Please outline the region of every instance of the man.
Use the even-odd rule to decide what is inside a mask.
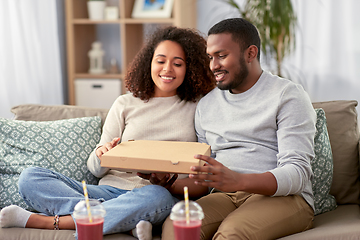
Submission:
[[[212,193],[198,200],[205,214],[201,230],[201,239],[274,239],[309,229],[312,224],[314,203],[310,179],[312,175],[310,160],[314,157],[313,144],[316,116],[309,97],[301,86],[290,81],[271,74],[262,70],[260,64],[260,40],[257,29],[249,22],[240,18],[222,20],[208,31],[207,52],[210,59],[210,67],[217,79],[217,88],[201,99],[197,107],[195,125],[199,142],[208,143],[212,149],[212,158],[200,155],[195,157],[207,162],[206,167],[193,166],[192,170],[200,173],[189,175],[199,186],[206,186],[213,189]],[[171,223],[168,219],[163,228],[163,239],[172,239]]]

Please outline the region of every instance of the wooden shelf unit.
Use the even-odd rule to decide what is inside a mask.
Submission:
[[[65,5],[66,16],[67,50],[68,82],[68,102],[71,106],[75,104],[75,91],[74,83],[75,79],[87,78],[110,79],[123,79],[125,75],[128,65],[140,49],[143,43],[144,24],[155,24],[172,25],[180,27],[192,28],[196,28],[196,0],[174,0],[174,4],[171,18],[139,18],[135,19],[131,18],[132,11],[135,0],[117,0],[119,11],[119,19],[115,20],[108,20],[94,21],[88,19],[87,4],[87,0],[66,0]],[[120,70],[120,74],[105,74],[97,75],[88,73],[90,63],[87,55],[92,43],[97,40],[97,26],[104,24],[118,25],[120,33],[118,47],[119,54],[121,52]],[[122,80],[122,92],[125,93],[125,88]]]

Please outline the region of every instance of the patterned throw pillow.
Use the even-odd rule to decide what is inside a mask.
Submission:
[[[314,195],[315,209],[315,215],[323,213],[329,211],[334,210],[337,206],[336,202],[335,197],[329,194],[332,182],[333,172],[333,160],[331,147],[327,129],[326,119],[324,110],[320,108],[321,109],[315,109],[317,116],[316,127],[316,131],[314,141],[314,146],[315,156],[311,162],[312,168],[314,175],[312,182],[312,187]]]
[[[38,122],[34,121],[28,121],[12,120],[0,118],[0,209],[11,204],[14,204],[30,210],[18,192],[18,181],[20,173],[26,168],[33,166],[38,166],[59,172],[73,179],[80,181],[84,180],[90,184],[96,184],[97,180],[87,169],[86,163],[89,155],[93,150],[100,139],[101,131],[101,117],[85,117],[62,120]]]

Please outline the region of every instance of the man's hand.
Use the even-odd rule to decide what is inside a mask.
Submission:
[[[170,191],[170,189],[178,177],[178,174],[174,174],[170,179],[170,174],[166,173],[153,173],[149,174],[139,173],[138,171],[137,175],[142,178],[145,179],[149,180],[153,185],[159,185],[164,187]]]
[[[95,152],[98,158],[101,159],[101,156],[105,153],[109,151],[111,149],[115,147],[118,143],[120,139],[121,138],[114,138],[112,141],[105,144],[97,148]]]
[[[200,172],[197,174],[190,174],[189,177],[195,180],[195,184],[208,187],[215,188],[221,191],[230,192],[239,191],[239,183],[242,174],[236,172],[229,169],[219,162],[212,158],[208,156],[200,155],[196,155],[195,158],[206,161],[206,164],[203,166],[192,166],[191,169],[193,171]]]
[[[199,172],[198,174],[190,174],[189,177],[195,180],[195,184],[202,186],[212,187],[224,192],[244,191],[249,193],[253,193],[267,195],[272,196],[277,190],[277,183],[276,179],[272,173],[268,172],[261,173],[257,174],[250,174],[240,173],[233,171],[226,167],[222,164],[214,159],[210,157],[202,155],[196,155],[195,158],[206,161],[206,164],[203,166],[192,166],[191,170]]]

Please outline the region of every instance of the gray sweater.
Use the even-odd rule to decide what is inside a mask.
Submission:
[[[274,196],[284,196],[292,194],[302,195],[307,202],[314,208],[313,195],[310,179],[312,175],[310,161],[314,156],[313,148],[315,131],[316,115],[308,95],[301,86],[285,79],[263,72],[256,84],[246,92],[238,94],[233,94],[228,91],[223,91],[217,88],[201,99],[197,107],[195,118],[195,126],[199,141],[207,143],[211,146],[213,157],[232,170],[243,173],[256,173],[271,172],[277,180],[277,190]]]
[[[111,141],[113,138],[120,137],[122,142],[130,140],[147,140],[170,141],[183,141],[192,142],[197,141],[194,126],[194,116],[197,103],[184,101],[180,100],[178,96],[152,98],[147,102],[132,96],[132,94],[128,94],[119,96],[110,109],[104,124],[101,139],[98,145],[99,146]],[[93,151],[88,160],[88,169],[97,177],[101,178],[98,185],[108,185],[127,190],[144,186],[150,184],[150,182],[139,177],[134,173],[128,173],[101,167],[99,159]]]

